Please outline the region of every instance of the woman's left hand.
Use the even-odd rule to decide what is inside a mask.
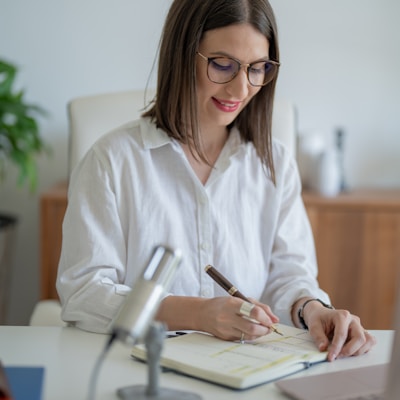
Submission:
[[[363,328],[359,317],[352,314],[346,310],[338,310],[326,308],[316,301],[307,304],[307,306],[304,310],[304,316],[310,333],[319,350],[324,351],[328,350],[328,360],[332,361],[337,358],[361,355],[368,352],[376,343],[376,338]]]

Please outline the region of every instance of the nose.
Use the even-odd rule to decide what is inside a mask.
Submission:
[[[248,96],[249,92],[249,88],[250,82],[249,84],[247,73],[247,69],[242,67],[239,71],[238,73],[233,80],[228,83],[227,84],[227,90],[230,95],[235,98],[240,100],[244,99]]]

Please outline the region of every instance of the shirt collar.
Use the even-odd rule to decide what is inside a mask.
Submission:
[[[142,141],[145,149],[152,149],[161,147],[167,144],[172,143],[172,139],[161,129],[155,127],[155,123],[151,122],[150,118],[140,118],[140,129]]]
[[[155,123],[151,122],[150,118],[146,117],[140,119],[140,128],[143,145],[145,149],[152,149],[159,148],[168,144],[174,145],[174,140],[169,137],[166,132],[161,129],[155,127]],[[227,142],[224,147],[223,151],[226,157],[230,158],[234,156],[238,156],[244,151],[247,146],[244,146],[239,131],[236,127],[232,127],[230,131],[229,136]]]

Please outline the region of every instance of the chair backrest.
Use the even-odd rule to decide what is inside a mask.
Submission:
[[[76,98],[71,100],[68,105],[69,131],[70,131],[69,144],[69,174],[92,145],[99,137],[113,129],[125,123],[138,118],[145,106],[153,99],[155,92],[152,88],[147,90],[136,90],[121,92],[101,94]],[[275,102],[273,114],[273,135],[283,142],[295,156],[296,140],[296,115],[294,105],[288,101],[278,99]]]

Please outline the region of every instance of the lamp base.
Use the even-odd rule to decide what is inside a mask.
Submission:
[[[198,395],[194,393],[182,391],[166,388],[159,388],[157,394],[148,394],[148,385],[136,385],[118,389],[117,392],[118,397],[123,400],[188,400],[201,400],[202,398]]]

